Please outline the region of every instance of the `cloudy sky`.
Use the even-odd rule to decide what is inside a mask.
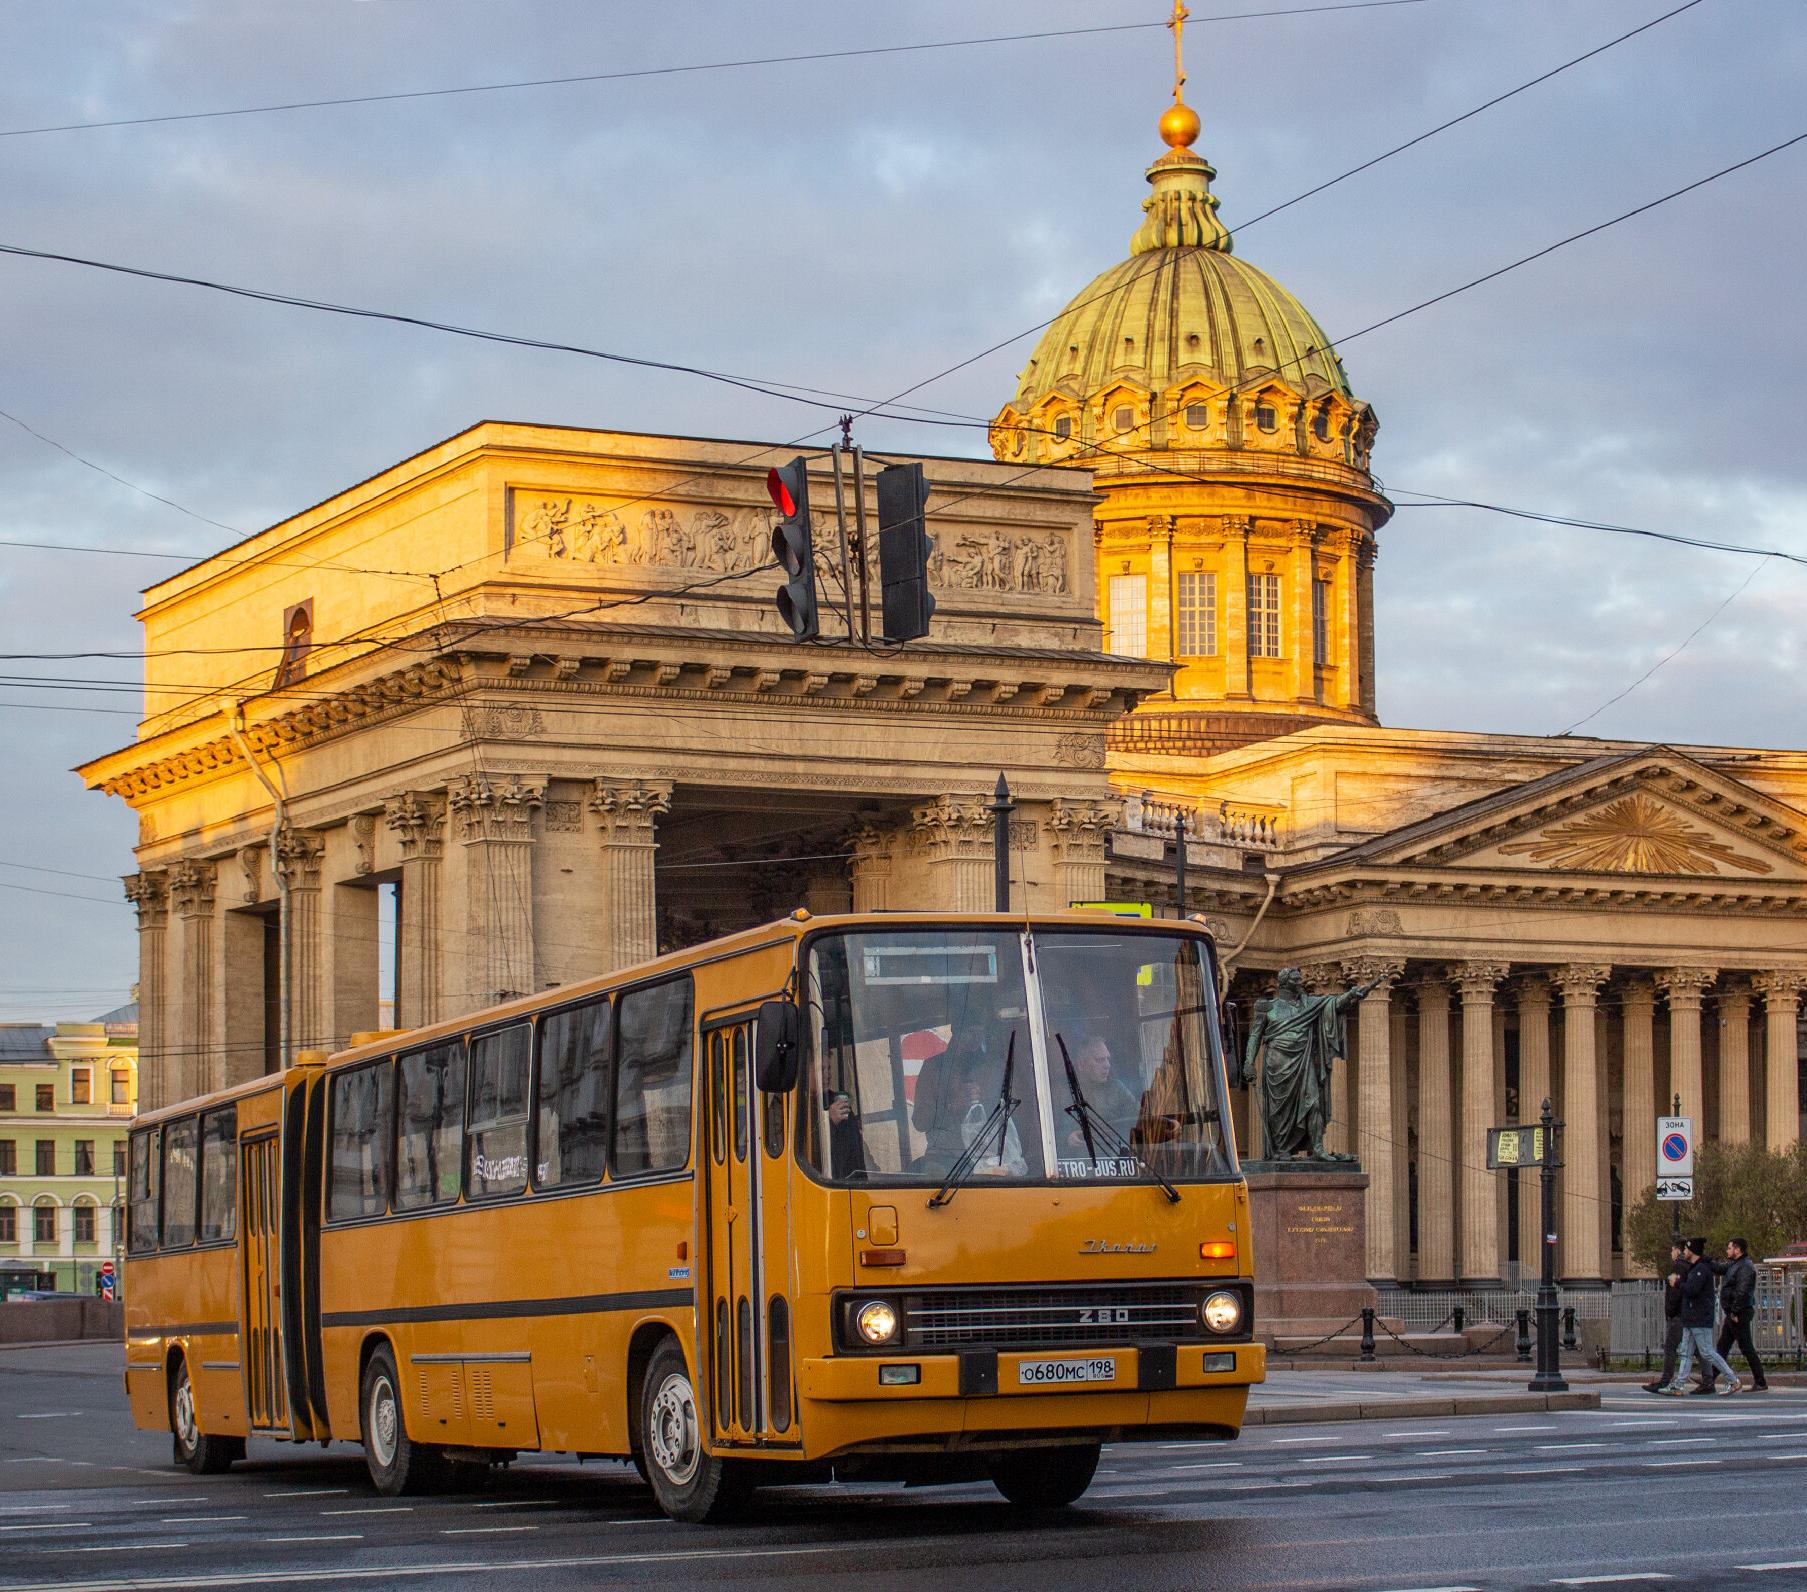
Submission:
[[[575,0],[90,0],[79,6],[8,6],[0,20],[0,241],[876,397],[899,390],[1045,318],[1128,249],[1169,81],[1168,37],[1160,28],[235,117],[32,134],[57,124],[1161,20],[1162,0],[911,0],[891,5]],[[102,555],[0,546],[0,612],[9,654],[133,651],[137,591],[179,564],[130,553],[207,554],[484,417],[780,440],[808,431],[814,412],[696,380],[265,305],[43,261],[0,255],[0,538],[122,550]],[[1807,143],[1343,348],[1356,389],[1382,416],[1376,468],[1402,505],[1421,492],[1807,554],[1807,451],[1802,442]],[[1546,733],[1802,748],[1807,567],[1463,510],[1405,508],[1383,534],[1378,593],[1382,717],[1393,725]],[[1796,0],[1705,0],[1644,34],[1238,236],[1239,251],[1293,288],[1334,339],[1806,130],[1807,9]],[[1231,226],[1673,7],[1680,0],[1420,0],[1326,14],[1211,19],[1311,0],[1191,0],[1189,87]],[[133,682],[133,659],[12,659],[0,663],[0,1020],[89,1016],[125,997],[137,951],[116,878],[132,866],[125,804],[84,791],[69,766],[130,739],[135,697],[19,684],[22,677]],[[985,417],[1012,393],[1030,338],[929,387],[919,402]],[[871,446],[977,453],[984,434],[886,424],[863,432]],[[183,511],[86,468],[15,421]],[[1686,642],[1647,682],[1587,718]]]

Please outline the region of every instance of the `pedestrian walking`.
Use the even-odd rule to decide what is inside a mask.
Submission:
[[[1680,1317],[1682,1302],[1681,1281],[1687,1270],[1681,1242],[1671,1244],[1669,1269],[1664,1281],[1664,1303],[1665,1331],[1662,1372],[1656,1379],[1644,1385],[1644,1390],[1653,1394],[1662,1392],[1667,1385],[1675,1380],[1683,1331]],[[1711,1390],[1710,1374],[1703,1362],[1696,1392],[1707,1392]]]
[[[1681,1276],[1680,1287],[1682,1296],[1680,1318],[1683,1330],[1679,1363],[1674,1377],[1658,1391],[1673,1396],[1686,1396],[1684,1384],[1694,1367],[1694,1359],[1697,1352],[1707,1364],[1726,1378],[1726,1386],[1718,1390],[1722,1394],[1735,1394],[1742,1390],[1742,1383],[1714,1345],[1713,1334],[1715,1295],[1713,1266],[1705,1257],[1706,1241],[1701,1238],[1689,1238],[1684,1245],[1683,1258],[1688,1268]]]
[[[1727,1258],[1720,1287],[1721,1324],[1716,1344],[1719,1355],[1729,1363],[1729,1355],[1735,1345],[1743,1355],[1751,1372],[1751,1391],[1768,1392],[1765,1370],[1754,1343],[1752,1332],[1756,1301],[1757,1279],[1755,1265],[1748,1257],[1748,1246],[1742,1237],[1731,1237],[1726,1246]]]

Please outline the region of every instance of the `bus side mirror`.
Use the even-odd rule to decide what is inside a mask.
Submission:
[[[795,1085],[799,1069],[800,1054],[799,1039],[800,1022],[797,1007],[787,999],[763,1002],[758,1011],[755,1044],[755,1074],[758,1090],[767,1093],[786,1093]]]

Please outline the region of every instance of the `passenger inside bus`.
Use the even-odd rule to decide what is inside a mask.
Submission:
[[[1075,1073],[1086,1105],[1127,1143],[1141,1110],[1140,1089],[1133,1090],[1117,1076],[1109,1044],[1101,1033],[1094,1033],[1084,1038],[1072,1055]],[[1077,1156],[1087,1153],[1086,1135],[1079,1124],[1073,1123],[1065,1137],[1066,1149]]]
[[[927,1141],[917,1171],[936,1175],[946,1174],[977,1138],[999,1102],[1004,1086],[1004,1055],[989,1056],[979,1040],[964,1034],[955,1036],[945,1051],[925,1064],[918,1086],[911,1122]],[[974,1170],[975,1175],[1025,1177],[1029,1170],[1015,1120],[1006,1121],[1000,1138],[996,1128]],[[1012,1078],[1011,1094],[1018,1102],[1033,1090],[1028,1085],[1028,1056],[1016,1059],[1023,1070]]]

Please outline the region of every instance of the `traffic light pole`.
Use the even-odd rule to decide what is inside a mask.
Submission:
[[[1569,1388],[1561,1373],[1559,1355],[1559,1301],[1555,1283],[1555,1172],[1558,1166],[1558,1126],[1553,1117],[1551,1100],[1544,1099],[1540,1119],[1544,1137],[1541,1178],[1542,1266],[1536,1306],[1537,1367],[1528,1387],[1531,1392],[1566,1392]]]
[[[832,450],[837,524],[839,539],[842,587],[847,634],[846,639],[851,643],[855,634],[853,614],[853,589],[850,571],[843,468],[843,448],[838,444]]]
[[[863,646],[870,643],[868,558],[867,551],[867,521],[862,450],[857,444],[852,447],[856,525],[855,544],[859,590],[860,641]]]

